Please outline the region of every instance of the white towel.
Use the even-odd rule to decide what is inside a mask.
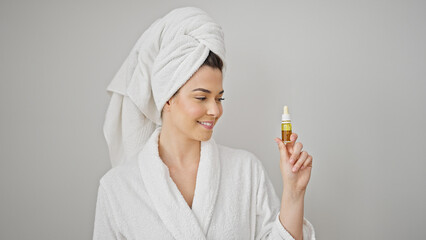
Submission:
[[[177,8],[165,16],[155,21],[142,35],[138,40],[125,61],[109,85],[107,89],[111,97],[104,124],[104,133],[109,149],[111,161],[113,167],[123,163],[139,152],[156,128],[162,124],[161,113],[163,106],[173,95],[198,69],[203,63],[211,50],[220,57],[224,64],[222,72],[226,70],[224,36],[221,27],[217,24],[203,11],[194,7]]]

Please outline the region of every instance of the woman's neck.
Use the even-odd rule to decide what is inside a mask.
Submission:
[[[181,169],[186,169],[191,166],[198,165],[200,158],[201,142],[193,139],[189,138],[176,129],[166,126],[162,126],[159,138],[158,148],[160,157],[165,164],[170,168]]]

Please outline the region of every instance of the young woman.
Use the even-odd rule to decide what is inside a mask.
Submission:
[[[143,34],[108,88],[112,95],[111,102],[107,114],[104,129],[114,167],[101,178],[99,188],[93,239],[289,239],[315,239],[313,226],[303,217],[305,191],[310,178],[312,158],[306,151],[302,151],[302,144],[297,141],[297,134],[292,135],[292,142],[284,145],[280,138],[276,139],[280,153],[280,165],[284,187],[281,204],[261,163],[255,155],[245,150],[226,147],[216,143],[212,137],[214,127],[222,115],[224,59],[223,31],[206,13],[196,8],[181,8],[173,11],[157,21]]]

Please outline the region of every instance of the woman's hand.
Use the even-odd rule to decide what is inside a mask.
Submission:
[[[275,138],[279,148],[280,154],[280,166],[282,177],[284,190],[293,193],[304,193],[307,187],[310,178],[312,166],[312,156],[307,153],[306,151],[302,151],[303,144],[299,142],[296,143],[298,136],[296,133],[292,133],[290,138],[291,142],[284,144],[280,138]]]

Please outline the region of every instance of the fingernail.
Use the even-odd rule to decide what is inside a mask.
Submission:
[[[295,172],[296,172],[297,168],[296,166],[294,167],[293,167],[292,171]]]
[[[289,163],[291,163],[295,162],[294,161],[293,157],[292,159],[291,157],[289,161],[291,162]]]

